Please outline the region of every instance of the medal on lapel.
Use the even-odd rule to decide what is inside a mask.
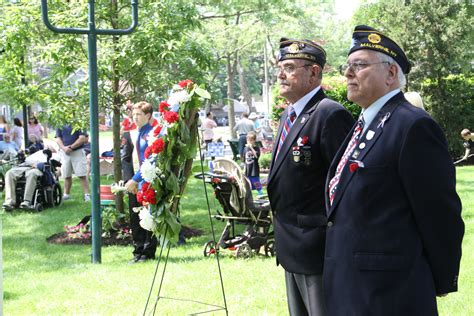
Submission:
[[[304,164],[307,166],[311,165],[312,157],[311,150],[311,146],[306,145],[301,148],[302,154],[303,152]]]
[[[300,147],[298,146],[293,146],[292,149],[293,158],[294,162],[298,163],[299,161],[300,163],[301,154]]]
[[[368,130],[366,135],[366,139],[369,140],[373,139],[373,138],[375,134],[376,133],[372,130]]]

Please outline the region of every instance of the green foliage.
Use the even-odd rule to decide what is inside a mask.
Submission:
[[[474,74],[469,76],[461,75],[452,75],[438,81],[432,80],[427,80],[422,87],[422,94],[425,100],[426,109],[430,112],[434,119],[438,122],[445,132],[448,140],[449,149],[453,157],[459,157],[464,153],[464,149],[462,145],[462,140],[460,137],[460,131],[464,128],[474,129]],[[437,98],[439,89],[442,89],[449,98],[447,102],[445,100]]]
[[[356,120],[359,116],[361,111],[361,107],[347,99],[347,87],[345,78],[339,76],[334,77],[324,77],[322,86],[325,91],[325,93],[328,97],[344,106],[353,116]]]
[[[123,213],[119,212],[114,206],[109,206],[111,207],[106,207],[102,209],[102,215],[101,213],[102,223],[102,231],[104,232],[108,232],[112,230],[118,230],[119,228],[120,223],[124,221],[126,217],[127,216]]]
[[[260,156],[259,160],[259,164],[260,168],[267,169],[271,168],[270,167],[272,157],[272,153],[270,152],[266,153],[262,153]]]

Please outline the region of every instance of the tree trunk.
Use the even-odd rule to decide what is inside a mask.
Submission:
[[[122,178],[122,171],[120,147],[121,143],[120,132],[121,114],[120,110],[122,102],[119,91],[120,87],[120,75],[117,71],[117,61],[115,58],[112,62],[112,81],[113,103],[112,107],[113,115],[112,123],[114,167],[114,180],[117,184]],[[111,4],[112,6],[112,24],[114,28],[118,27],[117,23],[118,19],[118,7],[117,0],[112,0]],[[119,192],[115,197],[116,207],[119,213],[124,213],[124,208],[123,193]],[[120,40],[118,36],[114,36],[113,40],[115,56],[118,56],[119,50],[117,45]]]
[[[248,90],[248,88],[245,77],[245,73],[241,63],[241,59],[240,56],[237,56],[237,66],[239,78],[239,80],[241,92],[244,98],[244,100],[247,104],[249,108],[249,112],[256,112],[256,110],[252,103],[252,99],[251,95]]]
[[[236,132],[234,131],[235,121],[234,100],[234,95],[233,82],[234,72],[231,61],[231,55],[228,55],[226,59],[227,61],[227,100],[228,112],[229,126],[232,138],[236,138],[237,136]]]

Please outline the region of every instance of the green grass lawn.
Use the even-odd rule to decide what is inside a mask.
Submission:
[[[37,213],[18,211],[2,214],[3,226],[3,263],[4,315],[142,315],[157,261],[132,265],[128,264],[131,254],[131,246],[102,247],[102,264],[91,264],[91,247],[55,245],[46,242],[46,238],[63,230],[63,225],[73,225],[90,212],[90,204],[83,202],[79,182],[73,182],[73,200],[65,201],[62,206]],[[202,183],[192,178],[182,203],[182,219],[185,224],[205,231],[205,235],[190,239],[185,246],[172,248],[162,289],[161,296],[200,301],[217,305],[223,305],[220,282],[215,257],[205,258],[202,253],[204,243],[211,239],[210,228]],[[287,315],[283,268],[275,266],[275,259],[261,256],[248,259],[237,259],[227,253],[220,257],[229,315]],[[474,315],[474,306],[470,301],[474,293],[474,198],[474,167],[459,167],[458,172],[458,191],[463,202],[463,216],[467,227],[464,239],[459,291],[439,300],[440,315]],[[161,300],[157,308],[157,315],[184,315],[211,309],[209,307],[183,301]],[[219,208],[210,187],[208,187],[212,212]],[[214,221],[216,233],[221,234],[223,223]],[[211,313],[215,315],[225,315],[223,311]]]

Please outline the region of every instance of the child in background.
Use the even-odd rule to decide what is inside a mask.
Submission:
[[[245,165],[245,174],[249,179],[252,186],[252,190],[256,190],[258,193],[258,195],[263,195],[262,188],[259,175],[259,164],[258,160],[260,156],[260,149],[256,143],[256,133],[252,131],[247,134],[247,143],[245,146],[243,153]]]

